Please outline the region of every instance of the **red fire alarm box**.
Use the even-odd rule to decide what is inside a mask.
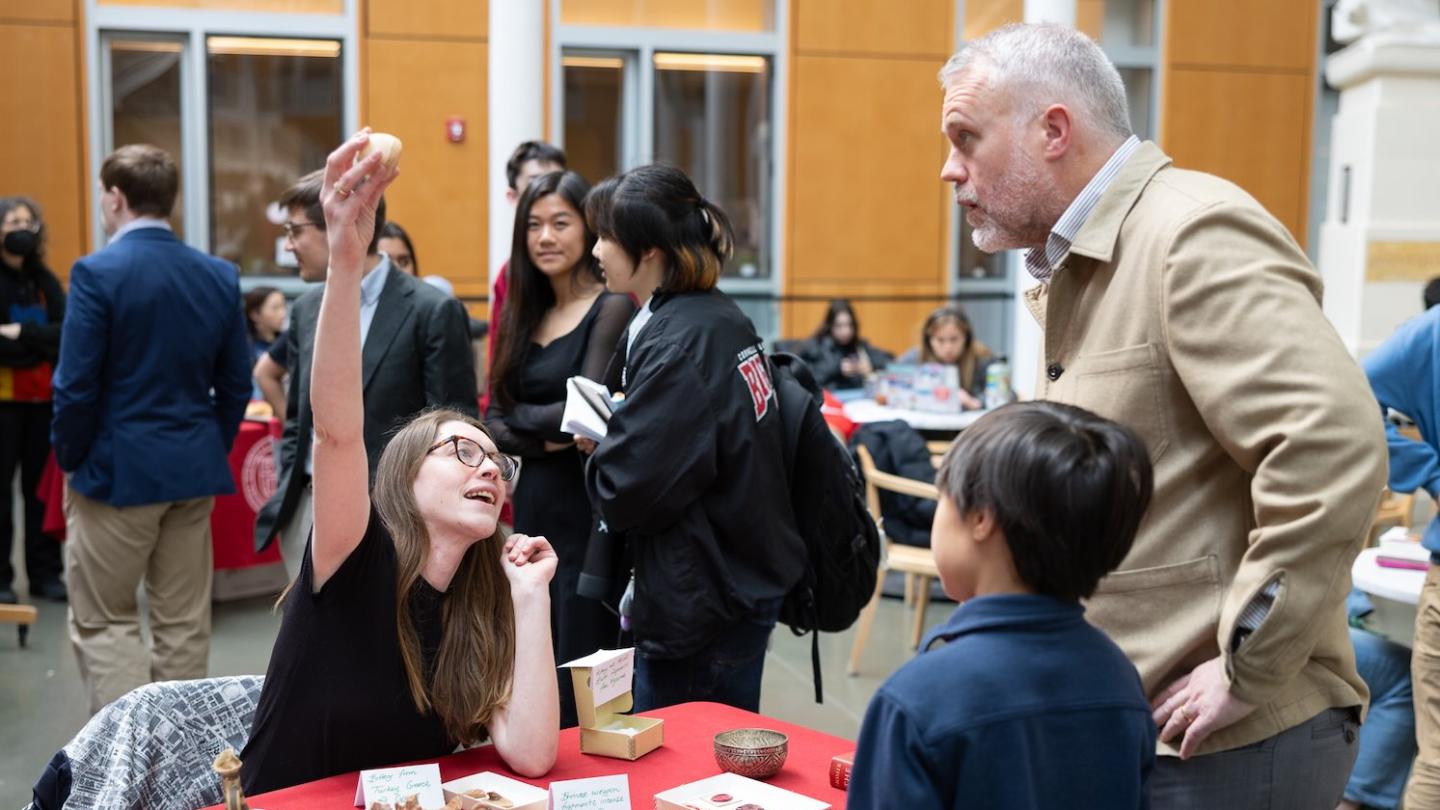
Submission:
[[[460,143],[464,141],[466,125],[463,117],[453,116],[446,119],[446,137],[452,143]]]

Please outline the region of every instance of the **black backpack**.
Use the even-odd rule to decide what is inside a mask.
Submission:
[[[770,356],[771,372],[783,425],[786,467],[796,525],[807,546],[807,565],[799,582],[787,593],[779,617],[797,636],[812,632],[812,664],[817,702],[823,702],[817,632],[840,632],[849,628],[874,595],[881,545],[877,527],[866,505],[864,482],[848,451],[832,434],[820,411],[824,396],[806,364],[794,355],[777,353]]]

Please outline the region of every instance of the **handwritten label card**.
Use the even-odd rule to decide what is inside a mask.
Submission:
[[[397,803],[412,795],[416,795],[421,806],[429,810],[433,808],[443,808],[445,801],[442,791],[438,763],[361,771],[354,803],[355,807],[367,807],[374,802]]]
[[[627,774],[551,782],[548,810],[630,810],[631,806]]]
[[[634,648],[626,648],[618,650],[603,650],[561,665],[562,668],[590,668],[590,685],[596,707],[601,706],[631,690],[634,671]]]

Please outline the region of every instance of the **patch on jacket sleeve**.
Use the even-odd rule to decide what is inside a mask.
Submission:
[[[757,423],[768,413],[768,404],[774,393],[773,386],[766,365],[762,346],[757,344],[746,348],[737,355],[739,362],[737,368],[743,379],[752,398]]]

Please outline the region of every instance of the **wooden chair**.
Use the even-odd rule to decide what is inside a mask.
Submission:
[[[1399,494],[1387,489],[1383,492],[1381,501],[1370,528],[1367,545],[1374,545],[1378,543],[1379,536],[1387,529],[1398,526],[1408,530],[1412,528],[1417,495],[1415,493]],[[1413,427],[1408,426],[1400,429],[1402,435],[1414,441],[1422,441],[1419,431]]]
[[[1376,545],[1380,535],[1387,529],[1397,526],[1403,527],[1408,531],[1412,525],[1416,498],[1416,494],[1398,494],[1386,489],[1383,495],[1370,529],[1367,545]]]
[[[954,441],[937,441],[934,440],[925,442],[928,451],[932,457],[932,461],[938,465],[939,461],[949,449]]]
[[[852,675],[858,673],[860,658],[867,640],[888,571],[897,571],[916,577],[915,612],[910,647],[917,650],[924,628],[925,611],[928,605],[931,582],[938,579],[938,569],[931,549],[891,543],[883,530],[878,492],[883,489],[905,495],[938,500],[939,494],[935,485],[879,471],[867,449],[861,444],[858,448],[861,472],[865,475],[867,507],[881,529],[882,552],[875,592],[861,614],[846,671]]]
[[[37,610],[33,605],[17,604],[0,604],[0,623],[12,623],[17,624],[18,640],[19,646],[23,648],[27,646],[30,625],[37,620]]]

